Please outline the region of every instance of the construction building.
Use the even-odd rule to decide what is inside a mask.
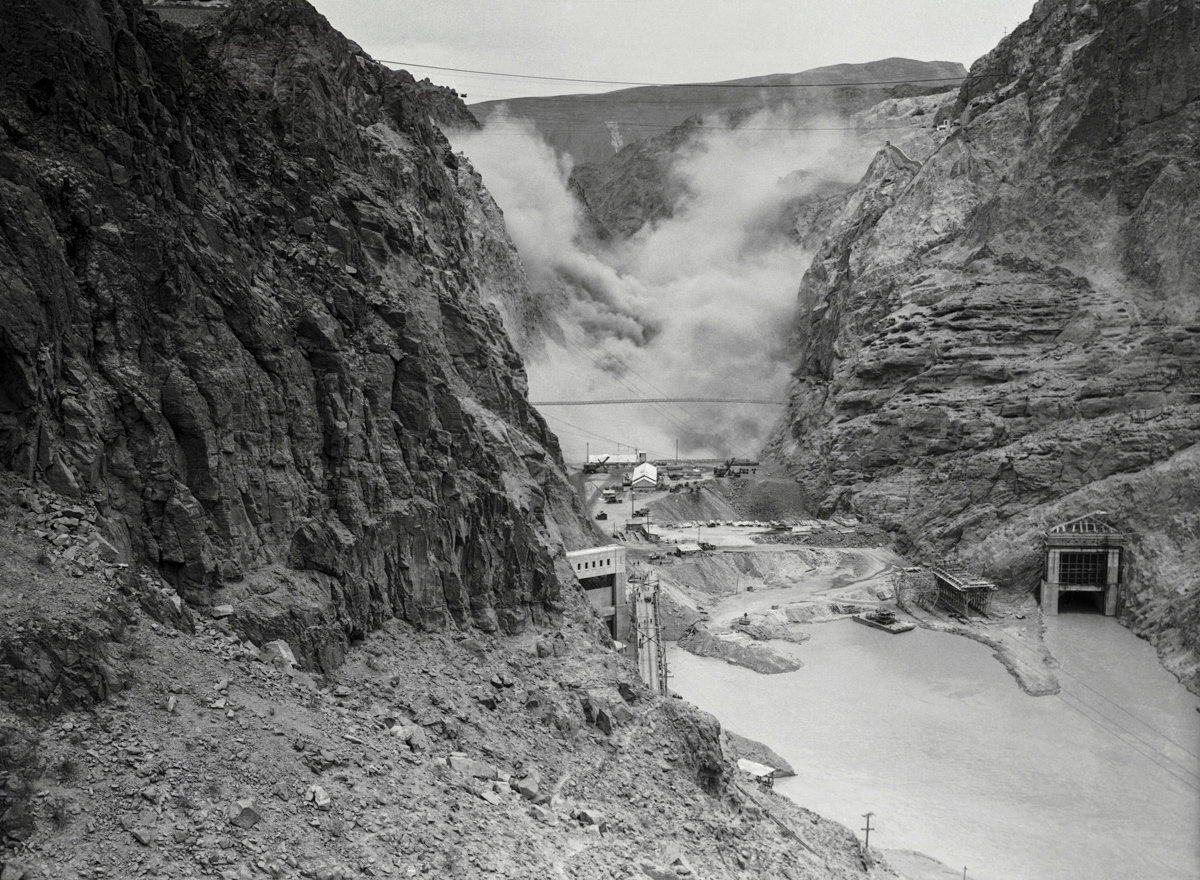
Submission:
[[[987,617],[992,596],[997,589],[996,584],[989,580],[978,575],[955,563],[944,562],[930,567],[937,593],[936,605],[966,618],[972,610]]]
[[[608,545],[589,549],[567,552],[567,557],[592,607],[608,627],[613,639],[625,643],[629,642],[630,618],[626,582],[626,549],[620,545]]]
[[[1041,606],[1044,614],[1057,614],[1060,595],[1066,591],[1091,593],[1098,607],[1109,617],[1117,613],[1119,578],[1124,536],[1111,525],[1099,518],[1103,513],[1090,513],[1049,529],[1046,534],[1046,556],[1045,577],[1041,584]]]
[[[659,480],[658,471],[656,466],[647,462],[642,462],[635,467],[633,471],[631,483],[631,488],[635,490],[650,490],[657,489]]]

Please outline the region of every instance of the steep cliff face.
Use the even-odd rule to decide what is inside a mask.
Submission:
[[[1041,574],[1040,535],[1047,525],[1098,508],[1129,531],[1133,544],[1123,573],[1125,618],[1169,653],[1168,663],[1196,688],[1200,589],[1195,572],[1200,503],[1193,490],[1200,425],[1200,265],[1198,254],[1200,163],[1197,159],[1200,18],[1193,3],[1065,2],[1039,2],[1029,20],[974,66],[949,116],[963,123],[927,161],[917,163],[883,150],[837,221],[801,285],[796,332],[798,362],[785,426],[771,447],[796,473],[826,493],[826,506],[848,505],[885,524],[922,552],[955,548],[1012,587],[1033,588]]]
[[[234,604],[242,629],[260,639],[278,635],[325,667],[337,665],[347,639],[394,615],[428,628],[452,626],[512,631],[555,612],[561,597],[555,555],[582,535],[554,436],[527,403],[524,370],[488,297],[517,302],[524,276],[476,172],[451,151],[436,123],[473,124],[453,94],[374,64],[302,0],[247,0],[197,32],[166,26],[134,0],[17,2],[5,7],[0,62],[0,465],[96,506],[98,528],[121,560],[152,565],[193,605]]]
[[[671,218],[693,193],[679,170],[680,163],[710,148],[715,138],[741,138],[741,161],[754,162],[754,132],[794,131],[795,142],[777,144],[780,151],[795,151],[798,170],[780,179],[781,226],[794,227],[798,241],[807,248],[824,236],[831,203],[840,207],[842,197],[871,150],[888,141],[916,154],[927,155],[931,150],[938,113],[957,94],[946,82],[926,86],[910,85],[854,89],[780,90],[786,98],[757,96],[759,101],[735,111],[719,110],[707,115],[694,115],[660,135],[634,141],[606,160],[577,166],[570,175],[571,188],[581,204],[593,235],[601,242],[626,239],[646,225]],[[936,79],[945,72],[938,63],[910,62],[905,74],[918,80]],[[823,137],[840,138],[837,167],[806,167],[833,165],[821,155],[828,146],[817,142]],[[880,77],[901,75],[880,62]]]

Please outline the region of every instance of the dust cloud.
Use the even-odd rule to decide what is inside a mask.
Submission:
[[[797,289],[812,256],[797,245],[794,230],[796,203],[853,185],[865,169],[872,154],[844,132],[810,123],[800,131],[785,113],[763,111],[731,129],[711,119],[674,159],[672,169],[687,189],[669,219],[647,224],[626,241],[603,245],[589,238],[581,208],[567,186],[571,168],[526,123],[499,119],[480,132],[454,132],[453,145],[469,157],[500,207],[536,293],[554,302],[557,326],[548,328],[543,346],[524,352],[533,400],[717,397],[783,400],[789,375],[788,341]],[[582,461],[587,445],[593,454],[644,449],[657,458],[688,457],[754,456],[781,414],[781,407],[749,404],[658,404],[541,408],[561,440],[567,461]]]

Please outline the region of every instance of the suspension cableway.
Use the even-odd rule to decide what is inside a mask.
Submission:
[[[532,401],[533,406],[580,406],[603,405],[639,404],[684,403],[727,404],[744,404],[782,406],[786,403],[780,400],[747,398],[678,397],[680,398],[641,398],[586,400],[566,400]]]

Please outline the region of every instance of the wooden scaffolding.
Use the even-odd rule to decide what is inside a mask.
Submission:
[[[955,563],[945,562],[931,567],[931,572],[936,583],[938,605],[953,613],[967,618],[973,609],[983,616],[988,616],[992,595],[998,588],[993,582]]]
[[[993,582],[970,570],[957,561],[941,560],[927,567],[913,567],[905,569],[894,576],[894,584],[897,594],[903,601],[932,612],[940,608],[964,618],[969,616],[972,611],[988,616],[992,594],[998,589]]]

